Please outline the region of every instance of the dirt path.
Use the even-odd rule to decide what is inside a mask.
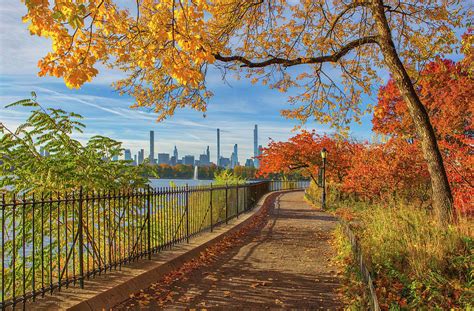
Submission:
[[[113,309],[164,309],[200,308],[245,309],[289,308],[322,309],[342,309],[342,305],[336,292],[341,281],[332,262],[335,252],[329,243],[331,232],[336,224],[336,219],[325,213],[313,209],[303,200],[303,192],[291,192],[279,196],[271,209],[264,225],[253,229],[235,246],[218,255],[218,259],[207,266],[197,269],[169,284],[167,289],[152,287],[144,290],[140,295],[148,300],[145,304],[138,305],[139,299],[129,299]]]

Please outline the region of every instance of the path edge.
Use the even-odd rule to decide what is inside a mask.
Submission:
[[[376,293],[376,292],[371,273],[366,264],[364,258],[360,243],[356,236],[351,229],[349,223],[343,219],[338,216],[333,214],[337,219],[342,228],[342,230],[349,241],[353,255],[358,263],[357,267],[359,271],[366,286],[366,290],[370,293],[370,310],[375,311],[381,311]],[[316,199],[305,190],[305,199],[315,208],[320,209],[316,204]]]
[[[102,292],[94,296],[82,301],[75,305],[68,308],[67,310],[76,311],[107,310],[129,298],[130,295],[142,289],[146,288],[170,272],[181,266],[186,262],[195,258],[199,257],[200,253],[210,246],[216,244],[229,235],[237,231],[251,222],[255,217],[259,215],[264,211],[263,206],[269,202],[271,196],[278,196],[284,193],[298,191],[302,190],[285,190],[272,192],[265,194],[253,208],[247,212],[240,215],[249,214],[247,218],[242,220],[226,230],[205,242],[187,251],[152,269],[134,277],[124,282],[119,285]]]

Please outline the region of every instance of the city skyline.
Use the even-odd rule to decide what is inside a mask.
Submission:
[[[253,131],[253,154],[249,157],[241,157],[241,162],[239,159],[238,144],[233,144],[232,151],[229,157],[224,156],[220,151],[220,145],[221,141],[219,128],[216,129],[217,137],[215,144],[216,154],[216,161],[212,161],[211,149],[210,144],[206,145],[203,152],[196,154],[181,152],[182,156],[180,159],[177,145],[174,146],[172,151],[162,150],[156,150],[155,131],[150,129],[148,144],[149,148],[147,157],[143,156],[148,152],[145,148],[140,148],[137,152],[133,152],[130,148],[124,148],[121,158],[125,160],[133,160],[135,164],[139,164],[143,163],[146,157],[150,163],[157,164],[168,164],[173,166],[177,164],[188,164],[205,166],[213,163],[219,166],[232,168],[239,165],[244,166],[250,166],[249,161],[252,162],[251,166],[258,167],[258,160],[254,159],[255,155],[259,154],[262,147],[263,146],[258,144],[258,125],[255,123]]]

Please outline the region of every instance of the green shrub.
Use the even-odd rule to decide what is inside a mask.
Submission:
[[[244,184],[246,181],[246,179],[242,177],[236,175],[231,171],[233,170],[222,170],[217,172],[216,171],[214,178],[214,184],[217,185],[224,185],[226,184],[231,185]]]

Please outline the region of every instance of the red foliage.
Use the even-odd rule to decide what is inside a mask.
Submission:
[[[329,152],[327,167],[327,178],[341,190],[368,199],[383,198],[387,196],[397,196],[412,200],[418,199],[424,201],[429,197],[429,175],[419,145],[408,109],[393,80],[389,80],[386,86],[380,87],[379,98],[373,118],[373,130],[389,137],[384,144],[362,144],[320,135],[305,131],[291,138],[286,142],[271,142],[268,148],[264,148],[260,157],[261,163],[259,174],[264,176],[278,172],[289,173],[299,169],[304,175],[315,178],[321,162],[320,150],[325,147]],[[465,212],[474,210],[472,197],[474,174],[472,117],[474,108],[474,89],[473,76],[469,74],[472,67],[472,57],[467,57],[459,63],[441,59],[429,64],[421,74],[417,86],[420,97],[427,110],[436,133],[454,196],[456,208]]]
[[[473,145],[473,132],[472,121],[474,110],[474,79],[469,73],[473,61],[471,56],[458,63],[440,59],[427,65],[426,69],[422,72],[418,87],[420,97],[428,112],[437,137],[453,192],[456,207],[460,210],[465,211],[474,209],[472,198],[474,174]],[[408,109],[393,80],[389,80],[386,86],[381,87],[379,94],[379,100],[374,112],[373,125],[374,131],[388,135],[394,139],[402,140],[411,139],[416,143],[417,139]],[[413,157],[419,157],[420,149],[413,149]]]
[[[395,196],[413,199],[416,195],[419,199],[425,199],[429,177],[427,172],[426,165],[418,150],[417,144],[410,144],[402,140],[391,140],[383,144],[369,144],[359,145],[352,159],[352,164],[344,181],[342,189],[346,192],[355,194],[365,199],[382,198],[389,196]]]
[[[266,176],[273,173],[291,173],[298,170],[305,176],[316,179],[318,170],[322,163],[320,151],[325,147],[332,160],[327,162],[327,172],[326,176],[328,180],[340,183],[343,179],[351,164],[352,144],[346,141],[333,138],[325,135],[323,136],[318,135],[314,132],[303,131],[285,142],[279,142],[271,141],[268,147],[262,149],[262,153],[260,157],[260,163],[259,176]]]

